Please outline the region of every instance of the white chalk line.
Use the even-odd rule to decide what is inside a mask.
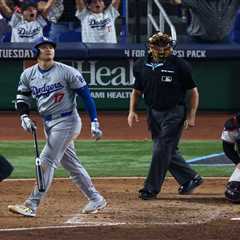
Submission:
[[[137,179],[143,180],[146,178],[144,177],[92,177],[93,180],[124,180],[124,179],[129,180],[139,180]],[[22,178],[17,179],[5,179],[4,182],[8,182],[23,181],[34,181],[37,179],[33,178]],[[204,179],[215,180],[213,179],[219,180],[223,179],[221,180],[229,179],[229,177],[204,177]],[[56,177],[55,176],[54,181],[63,180],[70,180],[70,178],[68,177]],[[166,179],[175,179],[172,177],[166,177]]]
[[[220,212],[216,213],[211,216],[211,217],[204,221],[190,222],[162,222],[156,223],[158,222],[152,223],[154,222],[148,223],[141,223],[119,222],[99,222],[83,221],[79,222],[79,214],[72,217],[65,222],[65,224],[72,224],[70,225],[62,225],[41,227],[17,228],[0,229],[0,233],[1,232],[22,231],[52,229],[76,228],[83,227],[96,227],[103,226],[101,227],[108,226],[118,226],[122,225],[137,226],[158,225],[170,225],[168,226],[175,225],[197,225],[206,223],[216,219],[220,213]],[[103,180],[120,179],[144,179],[144,177],[96,177],[92,179],[96,179]],[[9,182],[20,181],[35,181],[34,177],[29,179],[7,179],[4,181],[11,181]],[[228,179],[228,177],[205,177],[205,179]],[[67,180],[70,178],[56,178],[53,180]],[[230,220],[240,220],[240,218],[233,218]],[[173,177],[167,177],[171,179]]]
[[[111,224],[118,225],[141,225],[139,226],[146,225],[195,225],[204,224],[216,219],[217,219],[221,212],[218,210],[219,211],[215,211],[205,220],[198,221],[192,222],[156,222],[142,223],[124,222],[105,222],[109,227]],[[89,215],[83,214],[74,214],[73,216],[63,223],[67,224],[71,224],[75,225],[75,224],[79,225],[87,223],[88,224],[101,224],[103,223],[101,219],[100,221],[102,222],[94,221],[95,222],[88,221],[84,221],[84,217],[85,218]]]
[[[204,224],[216,219],[220,215],[220,211],[218,211],[213,214],[206,220],[202,221],[190,222],[151,222],[147,223],[145,222],[141,223],[125,222],[102,222],[104,221],[98,222],[84,221],[80,221],[79,218],[83,214],[77,214],[65,221],[64,225],[51,226],[31,227],[25,228],[27,227],[20,228],[16,228],[0,229],[0,232],[11,232],[16,231],[14,232],[23,231],[46,230],[51,229],[69,229],[73,228],[90,227],[96,227],[117,226],[121,226],[125,225],[139,227],[152,225],[150,226],[170,226],[193,225],[197,225]]]
[[[179,223],[180,222],[172,223],[133,223],[115,222],[117,223],[109,222],[102,223],[96,222],[82,222],[81,224],[69,225],[65,225],[40,227],[19,228],[0,229],[0,232],[4,232],[21,231],[28,231],[39,230],[58,229],[63,229],[67,228],[69,229],[73,228],[88,227],[98,227],[115,226],[119,226],[123,225],[134,226],[138,227],[139,226],[143,226],[152,225],[150,226],[159,225],[170,225],[168,226],[175,225],[192,225],[195,223],[189,223],[185,222]]]
[[[232,218],[229,220],[234,221],[240,221],[240,217],[236,218]]]

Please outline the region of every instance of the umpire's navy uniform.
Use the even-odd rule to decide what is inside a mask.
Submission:
[[[148,110],[148,118],[149,128],[152,134],[153,141],[152,160],[148,175],[145,181],[144,188],[140,190],[140,194],[145,191],[155,196],[160,192],[167,170],[169,170],[180,185],[188,183],[198,175],[184,160],[177,148],[183,127],[186,115],[185,97],[187,90],[195,88],[196,86],[192,78],[191,70],[185,61],[172,55],[171,55],[161,61],[154,64],[150,56],[145,59],[139,59],[134,66],[134,70],[135,82],[133,88],[139,91],[144,95],[144,99]]]

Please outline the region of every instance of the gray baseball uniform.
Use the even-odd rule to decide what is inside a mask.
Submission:
[[[52,68],[46,71],[41,70],[37,64],[27,69],[22,73],[18,88],[17,103],[22,102],[27,103],[29,106],[33,97],[36,101],[39,113],[43,117],[46,139],[46,144],[40,155],[40,157],[44,171],[44,178],[47,191],[52,182],[54,171],[60,164],[69,172],[73,181],[81,190],[89,200],[98,200],[101,196],[93,185],[90,177],[84,168],[80,163],[78,158],[75,152],[73,140],[78,136],[81,130],[81,120],[76,108],[76,96],[75,89],[80,89],[87,85],[81,74],[75,69],[59,62],[55,62]],[[25,203],[29,207],[36,210],[36,209],[45,193],[39,192],[36,186],[33,191]]]

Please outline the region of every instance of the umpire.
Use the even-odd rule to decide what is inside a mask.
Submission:
[[[152,160],[148,175],[145,181],[144,186],[139,192],[139,198],[146,200],[155,199],[160,191],[168,169],[180,185],[178,190],[179,194],[189,194],[204,181],[185,161],[178,150],[178,145],[183,127],[193,127],[195,124],[195,117],[199,100],[198,90],[192,78],[191,70],[185,61],[173,55],[173,41],[169,35],[161,32],[158,32],[149,38],[148,43],[148,56],[144,59],[139,59],[134,65],[133,74],[134,72],[135,81],[132,92],[130,102],[128,121],[129,126],[132,127],[134,120],[139,121],[136,111],[137,103],[140,96],[143,95],[147,108],[149,129],[151,132],[153,141]]]

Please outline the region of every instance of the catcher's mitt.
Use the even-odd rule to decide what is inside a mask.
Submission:
[[[232,182],[228,182],[226,186],[225,192],[225,196],[230,202],[235,203],[240,203],[240,182],[234,181],[230,181]]]

